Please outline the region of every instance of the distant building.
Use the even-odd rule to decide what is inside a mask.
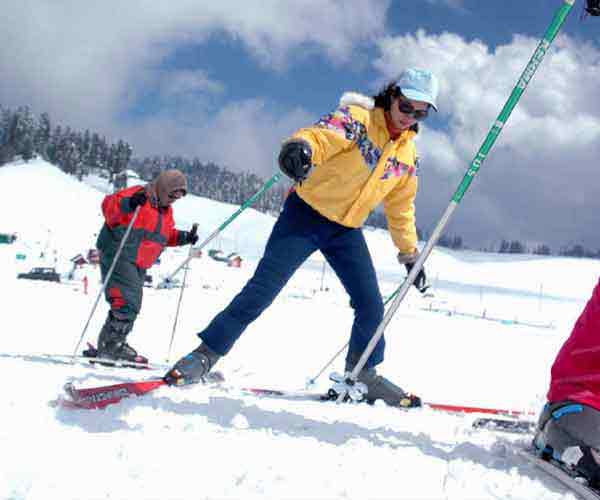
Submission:
[[[17,235],[14,233],[0,233],[0,244],[12,244],[17,239]]]
[[[229,256],[228,264],[227,262],[228,267],[233,267],[240,268],[242,264],[242,258],[238,255],[236,254],[230,257]]]
[[[99,252],[96,248],[92,248],[88,250],[87,259],[87,261],[93,264],[99,264],[100,260],[100,256]]]
[[[196,248],[192,248],[190,251],[190,256],[193,258],[201,258],[203,254],[201,249]]]
[[[211,249],[208,251],[208,255],[217,261],[226,263],[228,267],[234,267],[239,268],[242,264],[242,259],[240,255],[235,252],[233,252],[225,256],[221,250],[215,249]]]
[[[83,265],[87,263],[87,261],[84,256],[80,253],[70,259],[74,266],[79,266]]]
[[[114,190],[117,191],[124,189],[131,186],[143,184],[144,182],[134,170],[128,169],[121,172],[115,176],[113,184],[114,186]]]

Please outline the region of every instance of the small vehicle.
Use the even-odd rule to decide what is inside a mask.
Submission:
[[[23,279],[43,280],[47,281],[60,282],[60,275],[56,272],[55,268],[47,267],[37,267],[25,273],[19,273],[16,278]]]

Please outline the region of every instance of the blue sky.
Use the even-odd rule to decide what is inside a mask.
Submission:
[[[182,154],[216,162],[233,170],[249,170],[268,178],[273,172],[280,142],[297,128],[314,122],[320,115],[332,110],[345,90],[371,94],[406,66],[424,66],[437,74],[441,82],[440,113],[426,123],[418,139],[421,161],[421,185],[417,203],[418,225],[428,232],[433,228],[550,21],[562,0],[495,1],[467,0],[313,0],[244,2],[233,0],[214,2],[192,0],[83,3],[72,0],[23,0],[10,5],[0,37],[0,104],[12,107],[28,103],[36,112],[49,111],[54,120],[78,128],[90,127],[109,136],[128,139],[137,154]],[[596,218],[600,205],[596,163],[600,145],[600,104],[596,103],[600,72],[599,19],[580,20],[583,2],[578,0],[552,48],[448,228],[476,247],[492,245],[504,238],[554,246],[578,243],[600,249]]]

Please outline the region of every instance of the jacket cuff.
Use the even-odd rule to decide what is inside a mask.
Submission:
[[[178,230],[177,245],[178,246],[183,246],[187,244],[188,232],[189,231],[182,230]]]
[[[413,253],[403,253],[399,252],[397,256],[398,261],[400,264],[415,263],[419,256],[419,252],[415,250]]]

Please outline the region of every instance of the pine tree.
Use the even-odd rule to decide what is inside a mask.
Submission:
[[[14,113],[8,109],[2,109],[0,120],[0,165],[11,161],[14,156],[14,136],[13,138],[15,118]]]
[[[91,146],[92,140],[90,130],[86,129],[81,139],[81,145],[80,154],[82,163],[86,169],[91,166],[90,163],[91,150]]]
[[[514,240],[510,242],[510,244],[508,252],[512,254],[518,254],[525,253],[525,247],[521,242],[517,240]]]
[[[59,162],[60,143],[61,143],[63,133],[60,125],[57,125],[51,134],[50,138],[49,143],[46,150],[48,157],[49,161],[54,164],[58,164]]]
[[[108,152],[107,156],[106,167],[109,173],[109,182],[114,182],[115,177],[120,171],[118,161],[118,152],[116,144],[111,144],[108,148]]]
[[[116,163],[115,174],[117,174],[126,170],[127,170],[132,154],[132,150],[131,146],[127,143],[119,139],[116,150]]]
[[[538,255],[551,255],[551,250],[549,246],[545,244],[538,244],[533,251],[533,254]]]
[[[108,163],[109,161],[109,147],[105,137],[101,138],[98,144],[99,149],[98,150],[98,154],[97,167],[108,173],[109,173]]]
[[[22,159],[27,162],[35,156],[34,142],[35,132],[35,122],[32,114],[28,106],[17,108],[16,116],[15,133],[15,151],[16,155],[21,155]]]
[[[101,149],[100,137],[97,133],[93,133],[90,139],[90,145],[89,152],[87,160],[89,166],[93,169],[97,169],[101,167],[100,163]]]
[[[452,240],[452,248],[458,250],[462,249],[463,247],[463,241],[461,236],[455,235]]]
[[[35,133],[34,146],[36,152],[44,159],[48,160],[48,148],[50,144],[51,128],[51,123],[50,118],[48,114],[44,112],[40,116],[38,122],[37,128]]]

